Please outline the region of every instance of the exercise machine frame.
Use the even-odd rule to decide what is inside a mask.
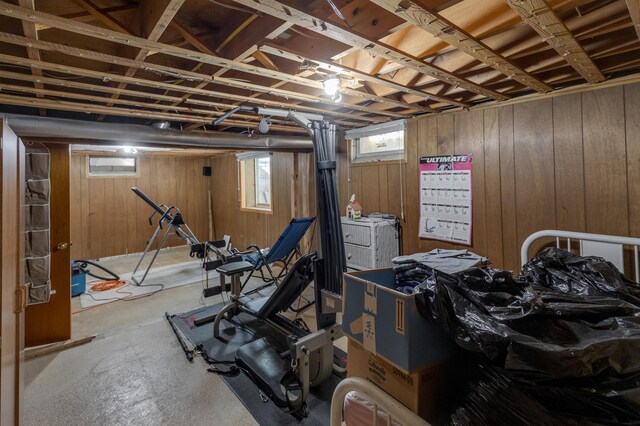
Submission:
[[[315,160],[318,230],[320,237],[318,254],[314,268],[317,331],[297,338],[290,343],[291,368],[296,372],[302,385],[303,395],[302,402],[306,399],[310,386],[320,384],[330,376],[333,370],[334,341],[343,335],[341,324],[337,323],[336,315],[341,309],[342,276],[346,269],[346,263],[337,194],[336,174],[336,152],[337,128],[335,124],[327,121],[320,115],[268,108],[241,106],[229,111],[215,120],[212,124],[217,125],[238,111],[252,112],[265,117],[281,117],[291,119],[307,131],[313,140]],[[239,268],[238,273],[232,276],[232,301],[217,313],[214,322],[214,336],[219,339],[219,323],[226,315],[242,308],[240,283],[239,276],[244,272]],[[310,377],[310,368],[313,358],[318,366],[318,373],[314,378]],[[285,334],[290,332],[288,325],[270,321],[270,324],[280,328]],[[225,271],[217,270],[223,275]]]

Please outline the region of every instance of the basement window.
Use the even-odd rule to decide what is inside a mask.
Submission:
[[[346,131],[345,138],[352,141],[351,150],[351,156],[352,162],[366,162],[396,160],[400,160],[404,159],[405,128],[406,124],[405,120],[395,121]]]
[[[261,212],[272,212],[271,160],[272,158],[270,153],[245,153],[237,155],[240,171],[241,209],[250,210]]]
[[[103,177],[137,176],[137,157],[98,156],[89,156],[88,165],[88,176]]]

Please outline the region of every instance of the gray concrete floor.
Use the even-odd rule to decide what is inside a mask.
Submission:
[[[26,361],[25,370],[25,398],[24,425],[253,425],[257,423],[219,376],[206,372],[206,364],[198,357],[192,364],[187,361],[172,330],[164,316],[164,312],[179,313],[202,306],[201,291],[202,285],[198,283],[182,287],[165,290],[151,296],[132,301],[117,301],[72,314],[74,339],[97,333],[97,338],[90,343],[61,352]],[[165,255],[163,265],[170,264],[169,256],[174,258],[176,264],[188,260],[180,250],[172,249],[174,256]],[[118,272],[127,272],[127,259],[122,259],[124,266],[118,266],[118,260],[106,262]],[[218,303],[222,300],[219,296],[203,300],[208,305]]]
[[[25,399],[24,424],[53,426],[92,425],[251,425],[258,424],[219,376],[206,372],[206,364],[198,357],[192,364],[187,361],[172,330],[164,316],[164,312],[177,313],[221,302],[220,296],[201,299],[202,283],[196,284],[164,290],[151,296],[131,301],[116,301],[81,311],[77,298],[73,299],[72,332],[74,339],[96,334],[97,338],[90,343],[64,351],[27,361],[25,368]],[[131,272],[137,260],[135,254],[123,257],[104,259],[103,264],[118,273]],[[189,257],[184,248],[175,248],[161,252],[156,265],[161,266],[187,261]],[[310,327],[315,328],[314,309],[309,309],[301,315]],[[342,338],[336,345],[346,351],[346,338]],[[313,298],[313,291],[308,288],[306,296]]]

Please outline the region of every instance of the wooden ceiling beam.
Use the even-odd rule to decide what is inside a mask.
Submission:
[[[197,49],[202,52],[214,56],[218,55],[211,49],[206,44],[199,36],[195,34],[189,29],[184,25],[175,19],[168,25],[191,45]]]
[[[107,104],[111,100],[107,97],[82,94],[75,92],[71,92],[46,89],[39,89],[27,86],[23,86],[0,82],[0,92],[8,94],[11,92],[16,92],[53,97],[55,97]],[[172,112],[181,113],[185,113],[200,116],[209,119],[213,117],[221,116],[224,112],[181,106],[172,107]],[[113,103],[134,107],[142,110],[159,109],[164,107],[161,105],[144,102],[132,101],[118,99]],[[256,125],[259,123],[260,117],[252,115],[242,114],[234,114],[233,118],[246,120]],[[284,119],[271,118],[271,123],[291,123]],[[350,127],[355,124],[342,121],[338,121],[337,123]],[[232,106],[224,105],[228,109]]]
[[[0,54],[0,62],[15,65],[22,65],[43,70],[58,72],[75,76],[81,76],[107,82],[112,81],[180,93],[186,92],[191,94],[253,103],[254,104],[271,106],[279,108],[290,109],[290,104],[282,102],[267,100],[258,100],[250,97],[189,87],[175,84],[157,82],[134,77],[129,77],[57,64]],[[323,112],[327,115],[376,123],[379,119],[357,115],[326,110],[318,108],[297,105],[295,109],[311,112]],[[105,90],[110,89],[121,94],[129,95],[128,91],[107,86],[96,86],[95,90]],[[193,100],[192,104],[217,107],[223,104],[217,104],[210,101]],[[162,95],[150,93],[145,93],[148,99],[168,100],[166,95]],[[83,89],[88,87],[75,86],[83,83],[66,80],[68,86]],[[182,98],[170,97],[174,100]],[[43,82],[47,82],[43,76]]]
[[[630,15],[637,35],[640,40],[640,0],[625,0]]]
[[[95,4],[90,0],[71,0],[79,6],[86,10],[87,12],[97,20],[112,30],[120,32],[126,34],[130,34],[129,30],[121,23],[116,19],[111,16],[107,11],[107,9],[102,9]],[[50,24],[48,27],[52,27]]]
[[[196,73],[162,65],[148,64],[143,62],[106,54],[91,51],[39,40],[34,40],[7,33],[0,33],[0,41],[26,46],[36,46],[43,50],[53,51],[73,56],[136,69],[141,69],[146,71],[179,78],[186,80],[198,81],[205,85],[213,83],[246,90],[250,90],[308,102],[318,102],[333,106],[333,102],[320,96],[311,95],[267,86],[262,86],[233,79],[229,79],[222,77],[215,77],[200,73]],[[391,99],[381,97],[350,89],[344,89],[343,92],[351,96],[357,96],[363,99],[386,103],[405,108],[428,113],[431,110]],[[345,107],[366,112],[371,112],[368,108],[345,103]],[[402,118],[403,114],[381,111],[375,113]],[[322,82],[308,80],[310,86],[320,89],[322,88]],[[121,81],[117,89],[124,89],[126,82]],[[181,88],[185,86],[173,85]],[[117,94],[112,97],[116,98]]]
[[[83,94],[75,92],[62,91],[58,90],[42,89],[5,83],[0,82],[0,91],[4,92],[15,91],[25,93],[29,93],[43,96],[58,97],[103,103],[107,103],[111,102],[110,97]],[[144,109],[162,109],[162,105],[140,101],[133,101],[121,99],[116,99],[113,103]],[[212,111],[202,109],[179,106],[170,108],[174,111],[184,112],[196,114],[211,114]],[[5,78],[4,73],[0,70],[0,78]]]
[[[265,34],[265,38],[273,38],[290,27],[288,25],[285,29],[280,25],[276,26],[272,32],[268,22],[266,25],[261,26],[259,33],[261,34]],[[248,47],[255,52],[245,49],[238,56],[230,58],[236,61],[241,61],[246,59],[250,54],[256,52],[256,45]],[[195,43],[193,46],[203,53],[217,55],[219,53],[210,51],[206,45]],[[235,43],[240,43],[244,42],[246,46],[246,36],[241,39],[232,40],[223,47],[227,48]],[[220,68],[214,75],[215,77],[219,77],[226,73],[230,69],[226,68]],[[204,64],[199,63],[191,69],[196,72],[198,68]],[[204,88],[207,84],[205,83],[200,83],[195,87]],[[191,95],[187,93],[182,99],[186,101]],[[193,124],[186,128],[190,130],[194,126],[198,126]],[[255,31],[250,36],[256,36]],[[254,94],[250,97],[256,97]]]
[[[68,80],[63,80],[47,77],[35,77],[31,75],[0,70],[0,79],[43,83],[69,89],[73,88],[93,92],[111,94],[115,91],[119,91],[121,95],[139,98],[146,100],[160,98],[166,101],[181,101],[180,97],[172,97],[143,92],[128,90],[119,90],[110,86],[101,86],[92,84],[76,82]],[[111,98],[65,91],[52,91],[44,89],[38,89],[25,86],[18,86],[7,83],[0,83],[7,90],[13,90],[23,92],[100,102],[109,102]],[[114,103],[141,108],[176,111],[183,111],[204,114],[210,114],[214,112],[210,110],[203,110],[186,106],[169,106],[153,103],[125,100],[119,97]],[[192,104],[218,109],[220,108],[225,110],[232,109],[236,105],[210,101],[203,101],[198,104]],[[357,125],[355,123],[342,120],[336,120],[336,123],[349,127]],[[279,122],[276,118],[275,122]]]
[[[361,49],[373,55],[398,63],[415,70],[423,74],[428,75],[452,86],[461,88],[495,100],[507,100],[509,96],[490,90],[438,67],[383,43],[358,33],[340,24],[326,22],[316,17],[283,4],[275,0],[234,0],[235,2],[255,9],[320,34],[324,36]]]
[[[604,76],[578,42],[561,19],[556,14],[545,0],[506,0],[510,7],[515,11],[550,45],[589,83],[596,83],[605,80]]]
[[[175,31],[179,33],[187,43],[191,45],[203,53],[215,56],[218,55],[212,50],[211,50],[203,40],[184,25],[180,23],[175,19],[170,22],[170,27]],[[204,65],[204,63],[200,62],[191,68],[190,72],[195,72],[201,69]],[[181,85],[185,80],[181,79],[176,82]],[[183,101],[178,101],[177,103],[173,103],[172,105],[177,105]]]
[[[0,70],[0,78],[11,80],[27,81],[73,89],[110,94],[119,94],[123,96],[145,99],[154,99],[165,102],[173,102],[180,101],[181,97],[163,95],[127,89],[117,89],[116,87],[85,83],[67,79],[59,79],[54,77],[42,76],[42,77],[26,74]],[[225,105],[211,102],[216,107]]]
[[[280,71],[280,69],[276,66],[272,60],[259,49],[258,49],[254,52],[253,52],[252,56],[266,68],[273,70]]]
[[[611,33],[625,29],[633,25],[633,23],[629,21],[618,23],[613,26],[607,26],[607,28],[600,28],[596,27],[592,28],[588,31],[584,32],[584,34],[575,34],[574,36],[578,42],[587,42],[591,39],[602,36],[607,36]],[[553,47],[545,43],[545,44],[528,48],[520,51],[512,55],[512,59],[517,59],[524,58],[543,53],[553,49]]]
[[[33,22],[46,23],[61,29],[147,50],[156,50],[166,54],[190,60],[203,62],[240,71],[295,83],[307,87],[312,87],[322,89],[322,82],[293,76],[289,74],[239,62],[229,60],[165,44],[150,40],[68,20],[38,11],[32,11],[0,1],[0,14]],[[408,114],[397,113],[380,110],[372,111],[367,108],[352,104],[344,104],[346,108],[395,117],[402,117]],[[285,93],[281,89],[274,90],[247,83],[246,87],[250,90],[255,90],[259,87],[266,93],[273,93],[278,92],[289,97],[293,92]],[[350,95],[372,100],[369,95],[358,91],[345,89],[344,93]],[[305,95],[318,102],[333,105],[332,101],[317,96]],[[377,102],[384,102],[401,106],[401,102],[386,98],[378,97]],[[221,84],[228,84],[233,83],[233,88],[242,85],[241,81],[220,80]],[[425,112],[427,109],[411,105],[407,108]],[[187,74],[187,71],[180,70],[179,73]],[[154,64],[151,68],[161,68]]]
[[[85,10],[86,11],[61,15],[63,18],[76,20],[80,22],[89,22],[95,19],[95,17],[89,13]],[[100,12],[109,14],[116,13],[133,9],[138,6],[134,4],[126,4],[117,6],[104,8],[100,9]],[[43,31],[51,28],[50,26],[37,24],[36,27],[36,31]]]
[[[260,16],[256,14],[252,14],[249,18],[245,19],[241,24],[230,33],[216,49],[216,53],[218,54],[234,39],[245,29]]]
[[[25,37],[37,40],[38,38],[38,32],[34,23],[22,21],[23,32]],[[33,60],[40,60],[40,52],[38,49],[31,46],[25,46],[27,51],[27,56]],[[33,10],[35,10],[35,5],[34,0],[19,0],[18,4],[22,7]],[[34,69],[30,70],[33,76],[42,76],[41,70]],[[44,87],[41,83],[35,82],[33,87],[40,89]],[[41,116],[45,116],[46,112],[44,108],[39,108],[39,112]],[[40,94],[38,97],[42,97]]]
[[[309,62],[312,66],[314,65],[333,73],[343,74],[349,78],[353,78],[365,81],[386,87],[427,100],[432,100],[467,108],[468,104],[452,99],[413,89],[409,87],[401,85],[392,81],[381,78],[377,76],[367,74],[352,68],[341,65],[337,65],[314,57],[312,51],[305,54],[300,53],[272,43],[265,42],[258,48],[263,52],[288,59],[300,63]]]
[[[139,18],[141,22],[142,37],[155,41],[159,40],[161,36],[175,17],[185,0],[155,0],[151,1],[148,0],[140,2],[140,11]]]
[[[175,16],[185,0],[141,0],[139,6],[137,18],[142,37],[148,40],[157,41],[166,29]],[[137,53],[134,59],[137,62],[144,61],[151,51],[142,47]],[[133,76],[136,71],[136,67],[129,67],[125,72],[125,76]],[[124,89],[126,86],[121,83],[118,88]],[[117,99],[118,95],[114,95],[112,99]]]
[[[164,120],[208,124],[220,114],[208,117],[202,117],[186,115],[137,110],[117,107],[110,107],[58,100],[40,99],[30,97],[0,94],[0,104],[15,105],[37,108],[41,106],[50,109],[116,116],[123,116],[141,118],[153,120]],[[295,126],[272,125],[270,128],[278,131],[296,133],[306,133],[302,128]],[[254,127],[257,123],[232,119],[225,121],[229,124],[241,127]]]
[[[462,51],[524,85],[541,93],[550,92],[553,88],[530,74],[461,28],[414,0],[372,0],[372,2],[392,13],[397,15],[409,22]]]

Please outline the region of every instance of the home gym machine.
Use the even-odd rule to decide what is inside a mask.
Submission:
[[[153,225],[153,217],[158,213],[159,217],[156,228],[153,234],[133,271],[131,278],[136,285],[140,286],[147,276],[154,262],[170,235],[175,234],[189,245],[191,250],[191,255],[203,260],[203,266],[207,272],[224,263],[241,260],[239,256],[231,258],[226,257],[218,250],[226,245],[224,240],[200,242],[186,223],[179,209],[174,206],[170,206],[160,205],[155,202],[137,187],[132,187],[131,190],[151,208],[152,212],[148,219],[150,227]],[[159,238],[159,244],[141,278],[137,278],[136,274],[153,245]],[[213,252],[217,260],[212,262],[208,256]]]
[[[230,110],[212,123],[217,125],[237,111],[253,112],[265,118],[278,117],[291,119],[305,129],[312,138],[315,156],[316,190],[319,244],[317,254],[308,254],[299,259],[272,295],[261,299],[248,299],[242,295],[239,286],[232,285],[232,302],[224,307],[216,316],[214,323],[214,336],[219,339],[220,322],[224,319],[230,319],[239,312],[245,312],[268,323],[288,337],[289,349],[286,353],[278,353],[261,338],[242,346],[236,353],[236,361],[277,404],[283,406],[285,401],[289,409],[297,410],[302,408],[311,386],[317,386],[330,377],[334,364],[334,341],[342,336],[342,327],[336,320],[336,315],[341,309],[342,277],[346,269],[346,264],[340,218],[336,180],[336,153],[337,127],[322,116],[275,109],[242,106]],[[312,280],[315,284],[317,332],[302,331],[299,326],[276,314],[284,311]],[[238,283],[240,275],[249,269],[243,262],[225,264],[217,269],[220,274],[232,277],[232,283]],[[292,391],[283,384],[293,373],[301,385],[301,394]]]

